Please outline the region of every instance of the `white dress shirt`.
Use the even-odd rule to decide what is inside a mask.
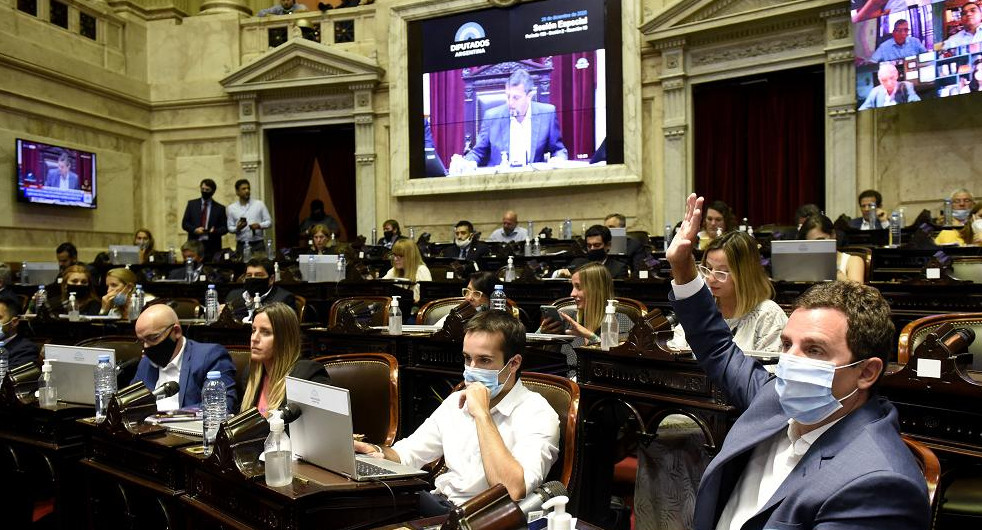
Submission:
[[[490,487],[486,478],[474,418],[464,409],[458,407],[461,392],[455,392],[449,396],[427,420],[410,436],[394,444],[392,448],[399,456],[403,464],[418,468],[444,455],[447,471],[436,478],[434,491],[446,495],[448,499],[458,505]],[[491,409],[491,416],[505,445],[523,469],[526,491],[531,492],[543,481],[558,454],[559,422],[556,412],[542,396],[525,388],[520,379],[506,396]]]
[[[264,230],[271,227],[271,218],[266,206],[261,200],[255,199],[251,199],[244,205],[239,201],[235,201],[231,204],[227,206],[227,227],[230,233],[234,233],[237,241],[247,242],[256,241],[262,241],[264,238]],[[243,217],[246,218],[247,226],[240,231],[236,231],[238,220]],[[260,224],[260,229],[254,232],[250,227],[254,223]]]
[[[509,159],[510,163],[524,165],[532,161],[535,155],[531,151],[531,143],[532,133],[530,112],[531,108],[531,103],[526,109],[525,116],[521,122],[514,116],[510,117]]]
[[[158,378],[155,390],[161,387],[166,383],[172,381],[179,384],[182,364],[183,356],[187,343],[186,339],[182,336],[180,349],[178,353],[164,368],[158,367]],[[167,398],[156,401],[158,411],[165,411],[174,410],[180,408],[180,391]]]

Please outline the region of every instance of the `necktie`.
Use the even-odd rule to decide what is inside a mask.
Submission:
[[[208,211],[209,201],[202,201],[201,215],[200,226],[204,228],[207,228]]]

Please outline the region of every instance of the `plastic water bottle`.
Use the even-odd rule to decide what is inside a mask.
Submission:
[[[214,284],[208,284],[205,296],[205,321],[210,324],[215,322],[218,318],[219,296]]]
[[[945,198],[943,205],[943,221],[945,226],[953,226],[953,215],[952,200],[949,198]]]
[[[496,284],[490,298],[490,303],[491,309],[496,310],[507,311],[507,299],[502,284]]]
[[[39,404],[40,408],[53,409],[57,408],[57,390],[50,360],[45,360],[42,369],[42,374],[38,381],[38,396]]]
[[[73,322],[77,322],[81,320],[80,315],[79,308],[75,293],[70,293],[68,301],[68,311],[69,321]]]
[[[416,241],[415,228],[411,226],[410,226],[408,230],[409,230],[409,238],[410,240],[415,242]]]
[[[541,250],[540,242],[538,237],[533,237],[532,242],[531,252],[532,256],[540,256]]]
[[[513,256],[508,256],[507,261],[504,277],[504,282],[513,282],[516,278],[516,272],[513,259]]]
[[[525,239],[524,252],[524,256],[529,257],[532,255],[532,247],[530,238],[527,236]]]
[[[129,318],[131,321],[135,321],[143,310],[145,301],[145,294],[143,290],[142,284],[136,284],[134,291],[130,298],[129,314]]]
[[[119,264],[119,260],[118,249],[114,248],[113,250],[112,248],[112,256],[111,263],[114,264]]]
[[[278,262],[274,262],[274,282],[280,282],[281,280],[281,275],[280,268]]]
[[[619,344],[619,326],[614,305],[615,300],[608,300],[608,304],[605,309],[605,314],[601,328],[601,351],[608,351]]]
[[[275,249],[273,245],[273,240],[269,237],[265,242],[265,246],[266,250],[267,258],[272,260],[275,256]]]
[[[210,454],[212,445],[218,433],[221,423],[226,420],[227,413],[226,386],[222,380],[220,371],[208,371],[202,393],[203,429],[203,447],[206,454]]]
[[[316,266],[315,259],[314,255],[310,255],[308,258],[306,279],[308,283],[312,283],[317,281],[316,276]]]
[[[566,218],[563,223],[562,233],[562,237],[564,240],[568,240],[572,239],[572,222],[570,218]]]
[[[108,354],[98,356],[98,363],[94,370],[95,394],[95,417],[97,422],[101,422],[105,419],[110,399],[117,389],[116,370],[112,363]]]
[[[5,346],[5,342],[0,339],[0,381],[5,376],[9,368],[9,355],[7,350]]]
[[[402,312],[399,306],[399,296],[394,295],[392,298],[392,302],[390,308],[388,320],[388,331],[389,335],[402,335]]]
[[[243,262],[247,262],[252,259],[252,250],[250,242],[247,241],[243,243],[243,247],[242,258]]]
[[[902,224],[900,212],[895,209],[891,214],[889,222],[889,247],[899,247],[901,244],[901,224]]]
[[[347,276],[346,269],[347,264],[346,263],[346,259],[344,254],[339,254],[337,265],[338,275],[338,281],[344,280]]]
[[[29,272],[27,262],[23,261],[21,264],[21,283],[25,285],[29,285],[30,283]]]
[[[663,246],[666,253],[672,241],[673,235],[673,226],[670,224],[666,224],[664,234],[664,242]]]
[[[35,306],[35,313],[39,312],[42,307],[47,307],[47,295],[44,284],[38,286],[38,289],[36,293],[34,298]]]
[[[281,410],[271,410],[268,419],[270,433],[264,442],[265,453],[264,457],[265,463],[265,483],[271,487],[291,486],[293,479],[292,445],[289,437],[285,431]]]
[[[185,261],[185,278],[188,283],[194,283],[194,264],[192,258],[187,258]]]
[[[875,202],[870,204],[869,209],[865,213],[865,220],[868,227],[867,229],[872,230],[881,228],[878,221],[876,212],[877,206]]]
[[[377,235],[377,227],[373,227],[371,231],[371,239],[369,243],[371,245],[376,245],[378,240]]]

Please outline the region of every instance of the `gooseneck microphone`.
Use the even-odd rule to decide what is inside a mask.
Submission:
[[[153,391],[152,394],[156,400],[160,400],[165,399],[174,395],[179,391],[179,384],[174,381],[168,381]]]
[[[526,517],[532,512],[541,510],[544,502],[554,497],[561,496],[569,496],[565,487],[560,481],[551,481],[542,484],[518,503],[518,507]]]

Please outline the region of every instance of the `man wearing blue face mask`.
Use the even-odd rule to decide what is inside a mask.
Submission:
[[[356,452],[372,454],[415,467],[420,467],[443,456],[448,470],[436,478],[434,491],[420,499],[425,516],[447,511],[496,484],[504,484],[513,500],[520,500],[540,484],[550,469],[558,453],[559,421],[556,413],[542,396],[527,389],[519,377],[525,342],[525,330],[521,322],[503,311],[493,310],[479,313],[468,322],[463,343],[465,388],[449,396],[429,418],[410,436],[386,448],[363,442],[354,442]]]
[[[784,349],[774,376],[733,344],[731,332],[716,309],[711,294],[697,273],[690,242],[700,228],[703,198],[691,194],[681,226],[666,253],[674,274],[672,304],[700,365],[727,396],[727,401],[742,412],[700,480],[693,525],[696,530],[721,530],[774,528],[927,529],[930,525],[930,512],[924,476],[900,437],[897,411],[887,400],[875,394],[875,385],[885,365],[885,355],[894,349],[889,306],[876,289],[853,282],[822,283],[811,288],[799,298],[782,334]]]

